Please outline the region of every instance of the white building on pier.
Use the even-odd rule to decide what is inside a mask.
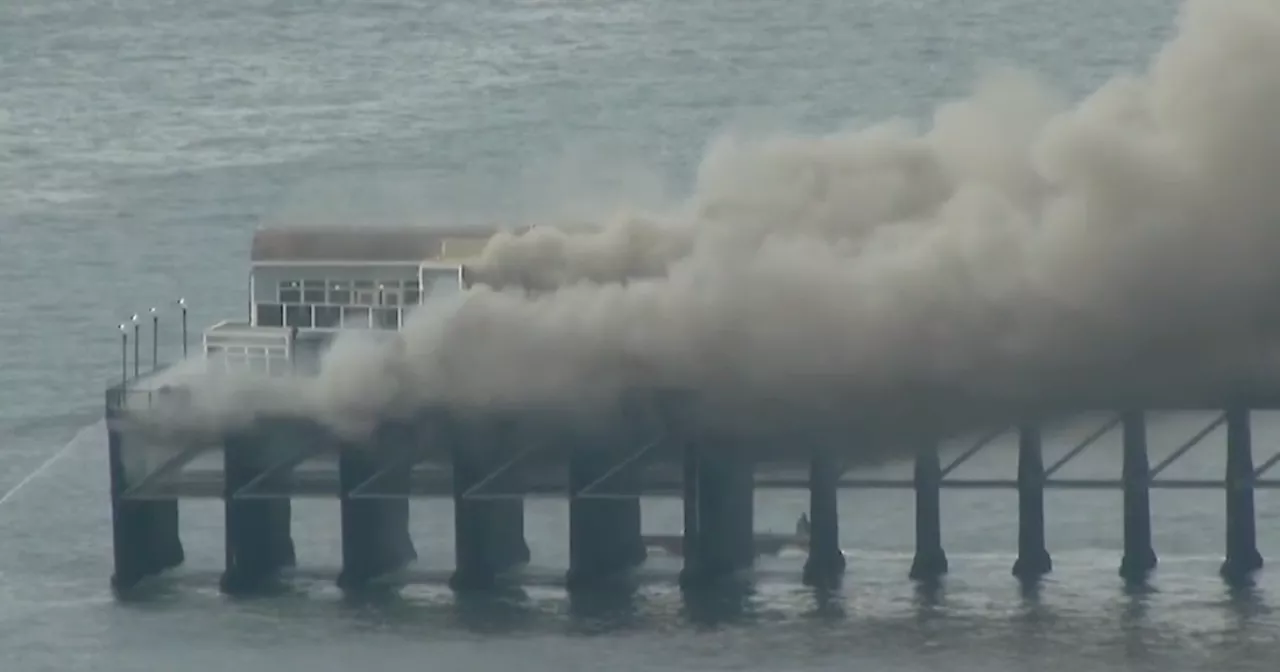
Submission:
[[[259,229],[253,237],[249,278],[248,319],[222,321],[204,331],[204,353],[209,362],[229,369],[281,373],[299,366],[308,367],[340,330],[399,330],[409,311],[430,296],[465,289],[465,265],[479,255],[495,229],[361,228],[297,227]]]

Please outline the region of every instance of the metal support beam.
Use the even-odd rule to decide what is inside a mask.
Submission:
[[[1280,463],[1280,451],[1264,462],[1254,470],[1253,475],[1255,488],[1261,483],[1258,479],[1272,469],[1276,464]]]
[[[1192,449],[1198,445],[1213,431],[1226,422],[1227,416],[1224,412],[1194,435],[1177,449],[1151,469],[1151,478],[1154,479],[1167,468]]]
[[[941,470],[940,478],[944,478],[956,469],[992,443],[996,439],[1003,435],[1008,430],[1003,428],[983,437]]]
[[[547,446],[544,442],[535,442],[521,449],[494,468],[487,471],[483,477],[461,493],[460,498],[466,500],[474,500],[523,498],[524,493],[483,493],[484,488],[495,481],[502,475],[511,471],[526,458],[536,453]]]
[[[626,469],[640,462],[646,457],[655,452],[657,448],[663,445],[666,439],[665,435],[659,437],[642,445],[605,472],[585,485],[581,489],[571,493],[571,498],[610,499],[630,499],[636,496],[632,494],[600,492],[604,484],[615,478]]]
[[[427,458],[426,454],[415,451],[405,456],[390,460],[385,463],[380,463],[372,475],[355,485],[347,494],[347,499],[380,499],[386,497],[382,493],[368,492],[377,484],[383,481],[391,474],[402,474],[410,471],[418,464]],[[390,496],[398,500],[412,493],[406,493],[402,495],[398,493]]]
[[[232,490],[230,495],[232,499],[279,499],[280,495],[268,492],[263,493],[257,492],[262,486],[292,470],[305,461],[330,451],[329,446],[312,446],[298,450],[281,461],[264,468],[241,486]]]
[[[189,447],[182,450],[162,463],[159,467],[147,474],[135,484],[130,486],[120,495],[120,499],[132,499],[144,494],[148,488],[160,484],[166,479],[178,472],[201,455],[213,451],[216,447],[203,444]]]
[[[1045,478],[1047,479],[1080,454],[1093,445],[1103,436],[1121,423],[1121,417],[1117,416],[1100,427],[1075,446],[1065,455],[1050,466],[1045,472]]]

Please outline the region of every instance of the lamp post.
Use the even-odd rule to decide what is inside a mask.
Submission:
[[[153,330],[152,347],[152,358],[153,372],[158,369],[158,311],[156,307],[151,307],[150,312],[152,319]]]
[[[125,323],[120,323],[119,328],[122,339],[122,356],[121,365],[122,377],[121,381],[122,391],[127,384],[128,378],[127,360],[128,362],[128,333]]]
[[[186,359],[188,354],[187,312],[187,307],[185,302],[185,298],[179,298],[177,302],[181,309],[182,346],[183,359]]]
[[[132,317],[134,342],[134,377],[136,378],[140,375],[139,363],[140,322],[138,314],[134,314]]]

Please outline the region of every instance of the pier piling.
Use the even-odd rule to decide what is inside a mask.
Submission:
[[[365,588],[373,580],[399,570],[418,558],[409,531],[409,502],[408,497],[410,469],[406,466],[396,466],[395,457],[413,449],[414,436],[409,426],[388,424],[377,428],[372,445],[343,445],[339,455],[340,512],[342,533],[342,569],[337,579],[339,588],[355,591]],[[376,495],[353,492],[376,476],[379,484]]]
[[[455,535],[455,569],[449,584],[456,590],[481,590],[493,587],[498,576],[528,562],[530,554],[524,535],[524,502],[520,496],[485,496],[471,491],[491,475],[494,468],[492,445],[483,445],[475,432],[454,424],[441,434],[447,437],[453,468],[453,488]]]
[[[810,526],[809,554],[803,569],[802,580],[806,585],[822,588],[834,587],[839,584],[846,567],[846,561],[839,542],[838,497],[838,485],[841,473],[838,462],[826,451],[817,451],[811,457],[809,470]]]
[[[730,458],[722,451],[724,447],[702,442],[691,442],[686,445],[684,500],[686,524],[684,546],[684,565],[680,577],[681,587],[695,588],[713,584],[751,566],[755,558],[753,506],[754,494],[754,464],[746,460]]]
[[[917,452],[914,471],[916,542],[916,552],[909,574],[910,579],[926,581],[939,578],[948,572],[948,561],[941,542],[940,489],[942,473],[937,444],[932,442]]]
[[[587,588],[614,577],[642,563],[647,556],[642,536],[639,488],[635,478],[622,473],[610,473],[617,465],[617,459],[602,447],[588,444],[578,439],[573,447],[568,467],[569,485],[570,566],[566,574],[566,584],[569,589]],[[584,489],[607,476],[611,479],[606,492],[583,496]]]
[[[1263,560],[1257,548],[1254,497],[1254,472],[1249,409],[1234,406],[1226,411],[1227,450],[1226,479],[1226,556],[1219,573],[1229,582],[1245,582],[1257,570],[1263,566]]]
[[[1019,426],[1019,446],[1017,476],[1019,511],[1018,555],[1012,570],[1013,575],[1024,581],[1035,580],[1052,571],[1052,562],[1046,546],[1044,511],[1044,485],[1046,480],[1042,452],[1042,437],[1040,427],[1033,425]]]
[[[1119,573],[1126,581],[1137,582],[1145,580],[1157,565],[1157,557],[1153,548],[1150,506],[1150,470],[1148,454],[1145,414],[1139,411],[1129,411],[1122,414],[1123,456],[1122,474],[1123,488],[1123,541],[1124,551]]]
[[[118,418],[108,403],[108,452],[112,517],[113,549],[113,574],[111,580],[113,588],[122,591],[130,589],[146,578],[182,564],[185,556],[179,533],[178,503],[176,499],[146,500],[125,500],[124,494],[130,486],[124,462],[124,436],[118,428],[112,426]]]
[[[224,438],[224,481],[225,567],[221,582],[222,591],[231,594],[244,594],[258,592],[268,588],[281,570],[297,563],[291,536],[291,506],[289,498],[241,498],[236,495],[252,482],[261,478],[276,480],[287,478],[287,472],[269,474],[266,469],[274,457],[263,426]]]

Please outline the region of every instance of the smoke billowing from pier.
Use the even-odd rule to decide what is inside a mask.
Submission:
[[[1118,77],[1075,104],[1017,71],[997,72],[978,82],[971,96],[941,105],[922,130],[900,120],[824,136],[725,137],[713,144],[700,166],[692,198],[665,212],[620,212],[587,231],[542,229],[492,240],[472,274],[483,285],[457,300],[423,307],[394,347],[351,341],[335,345],[318,380],[280,384],[303,387],[305,404],[338,425],[353,428],[380,414],[439,402],[468,407],[549,405],[582,408],[611,403],[624,388],[673,387],[697,391],[743,422],[775,403],[799,413],[828,413],[833,421],[907,429],[933,418],[941,428],[975,417],[1003,417],[1073,401],[1115,404],[1138,398],[1211,395],[1269,377],[1272,345],[1280,341],[1280,4],[1272,0],[1190,0],[1183,10],[1177,34],[1139,74]],[[284,396],[262,390],[259,405]],[[243,400],[241,391],[217,397]]]

